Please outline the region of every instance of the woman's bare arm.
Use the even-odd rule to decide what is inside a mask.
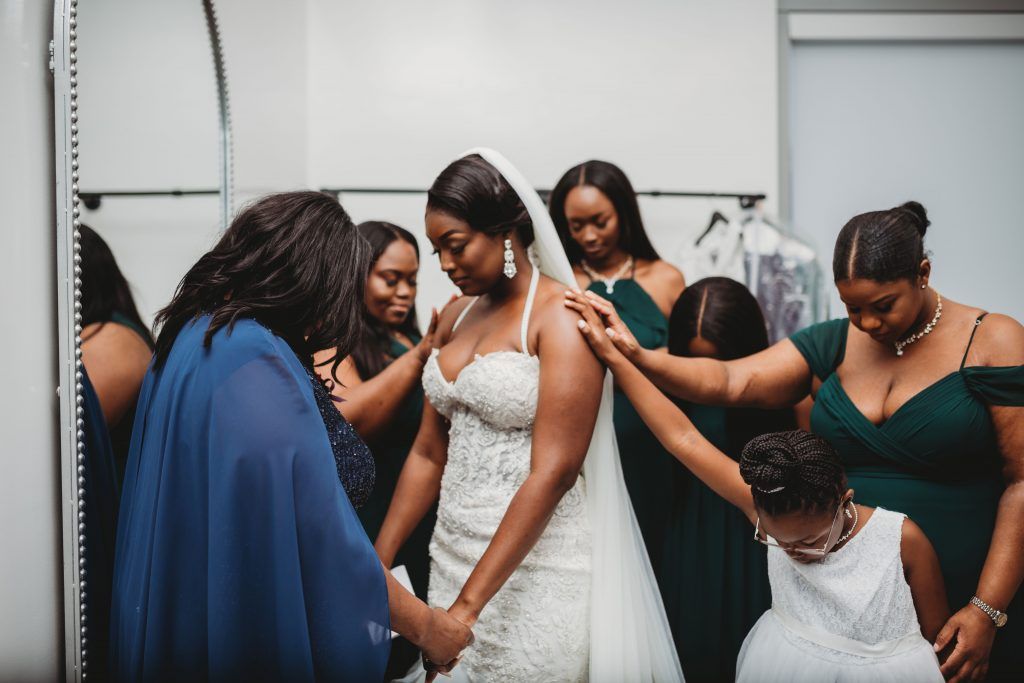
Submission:
[[[950,612],[943,578],[937,555],[925,534],[914,522],[907,518],[903,523],[901,546],[901,556],[905,578],[910,588],[922,634],[930,642],[934,642],[940,630],[950,616]]]
[[[1003,475],[1006,486],[1000,498],[991,542],[976,591],[977,597],[996,609],[1004,612],[1019,589],[1024,578],[1024,494],[1024,406],[993,406],[989,408],[1003,462]],[[989,655],[997,632],[991,619],[976,606],[969,604],[964,606],[952,606],[958,609],[942,629],[935,644],[944,647],[955,639],[956,647],[943,664],[943,673],[954,680],[982,680],[987,672]],[[1024,365],[1024,326],[1011,318],[1000,315],[989,315],[978,329],[971,358],[980,357],[984,366],[999,367]]]
[[[584,308],[591,307],[602,317],[602,326],[621,353],[666,393],[704,405],[745,406],[768,408],[781,408],[793,406],[810,394],[812,378],[810,367],[791,341],[786,339],[761,352],[745,358],[727,362],[706,358],[684,358],[640,347],[626,325],[621,320],[610,303],[592,293],[566,292],[566,305],[582,314]]]
[[[423,414],[419,431],[403,467],[393,496],[382,526],[375,543],[375,549],[385,566],[390,567],[398,551],[438,498],[442,476],[447,459],[448,438],[446,420],[425,400]]]
[[[434,334],[438,323],[438,315],[436,309],[432,314],[430,326],[420,343],[392,362],[377,375],[367,380],[360,377],[351,357],[344,359],[337,370],[338,382],[331,375],[333,363],[317,366],[317,372],[324,379],[333,382],[332,393],[343,400],[335,405],[363,440],[371,440],[390,424],[408,396],[419,383],[424,365],[432,350]],[[323,362],[332,357],[331,351],[317,353],[317,362]]]
[[[607,364],[621,390],[625,393],[640,416],[665,448],[695,475],[726,500],[735,505],[753,522],[755,514],[750,488],[740,476],[738,463],[720,451],[704,438],[684,413],[640,372],[612,343],[600,328],[601,322],[594,310],[586,309],[578,327],[599,358]]]

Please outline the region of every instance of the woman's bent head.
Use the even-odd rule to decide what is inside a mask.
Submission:
[[[319,192],[305,191],[268,195],[241,210],[216,245],[196,262],[180,282],[171,303],[158,314],[157,364],[164,362],[181,328],[201,315],[209,314],[212,318],[204,340],[208,345],[219,328],[230,327],[240,318],[253,318],[287,341],[304,362],[310,363],[314,350],[336,348],[341,358],[348,354],[362,333],[363,294],[370,253],[369,245],[358,233],[349,216],[333,197]]]

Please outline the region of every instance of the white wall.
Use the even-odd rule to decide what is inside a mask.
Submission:
[[[218,109],[210,46],[200,0],[167,3],[159,0],[91,0],[79,9],[79,70],[82,190],[206,189],[219,187]],[[270,0],[220,0],[215,3],[220,23],[232,110],[236,208],[249,199],[271,191],[304,187],[306,170],[305,17],[303,3],[281,3]],[[140,312],[147,321],[168,301],[183,274],[216,240],[220,227],[219,199],[213,196],[178,198],[105,198],[99,211],[86,211],[83,218],[107,240],[135,293]]]
[[[52,83],[47,67],[47,44],[52,34],[52,3],[0,0],[0,90],[5,96],[0,111],[0,149],[5,157],[0,165],[0,203],[5,215],[0,227],[0,294],[5,320],[1,345],[3,390],[0,394],[0,552],[0,681],[25,682],[60,680],[64,667],[64,625],[60,466],[58,445],[56,337],[56,249]]]
[[[515,3],[452,0],[440,6],[405,0],[385,3],[291,2],[218,0],[232,110],[236,204],[269,191],[333,185],[427,187],[444,165],[467,147],[487,144],[507,153],[537,185],[551,187],[566,168],[588,158],[606,158],[624,167],[638,189],[767,192],[771,211],[777,200],[777,105],[775,2],[763,0],[689,1],[649,0],[633,3],[529,0]],[[80,10],[82,189],[216,187],[217,137],[214,81],[200,3],[164,3],[157,0],[93,0]],[[111,199],[84,217],[108,240],[132,285],[146,319],[166,303],[183,272],[217,238],[218,216],[216,199]],[[668,256],[700,230],[714,208],[735,212],[735,200],[647,199],[641,203],[654,243]],[[423,196],[345,196],[341,200],[356,220],[386,218],[422,234]],[[445,301],[451,288],[432,259],[424,259],[420,308]]]
[[[158,0],[91,0],[78,9],[78,33],[80,129],[80,186],[82,190],[153,190],[217,188],[218,182],[218,119],[214,73],[201,2],[165,2]],[[83,220],[106,239],[133,288],[141,314],[147,320],[168,301],[183,273],[209,245],[219,229],[219,210],[216,196],[183,198],[105,198],[99,211],[83,211]]]
[[[766,192],[773,210],[778,184],[775,2],[763,0],[688,1],[650,0],[628,3],[589,0],[497,2],[458,0],[438,4],[405,0],[383,3],[340,3],[329,0],[309,0],[307,53],[309,106],[308,183],[314,186],[427,187],[442,168],[466,148],[483,145],[503,151],[539,187],[551,187],[568,167],[592,157],[619,163],[638,189]],[[642,209],[655,245],[667,256],[701,230],[714,207],[736,212],[736,201],[657,199],[643,200]],[[357,221],[386,218],[422,235],[425,197],[345,195],[341,201]],[[420,310],[445,301],[451,289],[431,256],[421,271]]]

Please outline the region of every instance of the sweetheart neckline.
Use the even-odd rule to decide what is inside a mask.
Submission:
[[[432,352],[429,360],[433,361],[433,365],[439,378],[448,386],[455,386],[465,371],[479,361],[490,356],[501,355],[506,355],[523,356],[527,358],[539,361],[538,356],[527,352],[512,350],[497,350],[482,354],[475,353],[473,358],[470,362],[463,366],[453,380],[448,380],[444,375],[440,367],[438,360],[440,349],[435,347]]]

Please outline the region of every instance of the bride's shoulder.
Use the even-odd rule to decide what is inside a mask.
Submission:
[[[466,309],[477,297],[467,296],[463,295],[449,301],[440,311],[438,321],[435,345],[440,346],[447,342],[453,331],[455,325],[458,319]]]
[[[574,327],[579,316],[572,310],[564,306],[565,296],[568,287],[562,283],[547,276],[541,276],[534,305],[535,315],[538,319],[542,316],[546,323],[562,321],[567,323]]]

